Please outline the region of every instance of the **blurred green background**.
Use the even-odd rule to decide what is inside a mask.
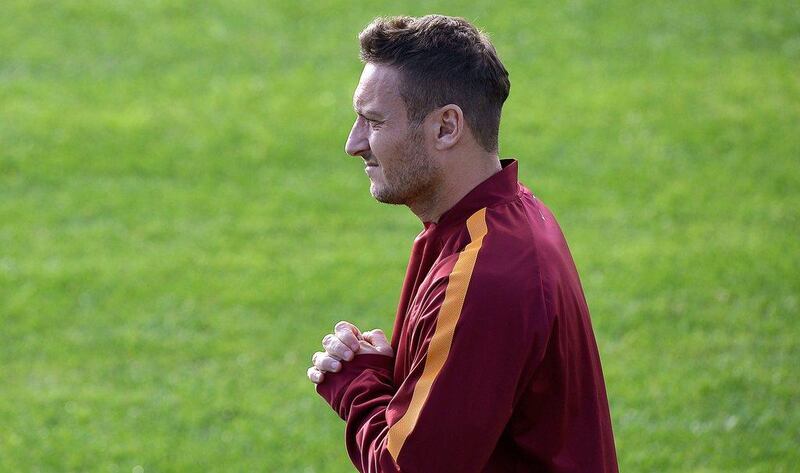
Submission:
[[[343,144],[353,119],[351,95],[360,74],[356,34],[376,15],[443,13],[467,17],[490,34],[511,75],[512,87],[501,130],[501,156],[519,158],[521,179],[556,212],[569,241],[585,287],[604,364],[621,469],[626,472],[800,472],[800,240],[800,8],[791,1],[486,1],[454,2],[224,1],[63,1],[3,0],[0,4],[0,472],[353,471],[344,449],[342,422],[316,394],[304,373],[323,335],[340,319],[390,331],[410,246],[421,225],[406,208],[378,205],[369,195],[361,160],[344,155]]]

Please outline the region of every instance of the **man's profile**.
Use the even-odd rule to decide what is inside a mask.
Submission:
[[[308,375],[320,394],[346,422],[346,448],[355,466],[361,472],[617,472],[617,463],[605,387],[589,313],[575,266],[558,224],[548,209],[517,180],[517,162],[498,157],[498,136],[502,105],[510,92],[509,76],[488,38],[463,19],[434,15],[419,17],[376,18],[360,35],[361,57],[365,65],[353,99],[357,117],[346,143],[347,154],[363,158],[372,196],[381,202],[407,205],[425,226],[414,241],[390,342],[380,329],[362,332],[351,323],[341,322],[323,340],[323,351],[314,354]]]

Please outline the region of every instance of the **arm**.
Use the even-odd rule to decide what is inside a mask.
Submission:
[[[520,298],[509,297],[501,284],[470,285],[455,268],[450,277],[435,285],[423,296],[410,340],[420,340],[410,355],[410,371],[398,387],[392,385],[390,358],[371,355],[358,355],[338,373],[328,373],[327,379],[316,388],[346,422],[347,449],[352,461],[361,472],[413,472],[417,471],[458,472],[480,471],[486,464],[512,413],[514,401],[530,351],[531,342],[527,335]]]

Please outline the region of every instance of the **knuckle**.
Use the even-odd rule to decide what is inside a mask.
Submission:
[[[345,344],[349,344],[356,340],[357,339],[355,335],[350,331],[349,330],[347,331],[337,332],[336,334],[337,338],[341,343]]]
[[[344,347],[344,343],[343,345],[342,341],[337,338],[331,342],[330,347],[331,350],[337,352],[341,352]]]
[[[311,381],[315,381],[315,380],[319,375],[317,374],[317,370],[314,368],[312,367],[307,370],[307,376]]]
[[[331,342],[333,335],[331,334],[327,334],[322,340],[322,344],[325,345]]]
[[[312,363],[316,365],[318,360],[320,356],[324,354],[323,352],[315,352],[312,356]]]
[[[351,325],[349,322],[345,321],[339,321],[333,328],[337,331],[343,331],[348,330]]]

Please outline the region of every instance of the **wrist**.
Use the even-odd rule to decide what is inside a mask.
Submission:
[[[374,353],[362,354],[357,353],[351,361],[342,361],[342,368],[338,373],[326,372],[323,381],[316,385],[316,390],[342,418],[346,417],[340,408],[341,399],[353,383],[358,384],[359,379],[378,378],[382,384],[392,385],[393,379],[394,357]]]

